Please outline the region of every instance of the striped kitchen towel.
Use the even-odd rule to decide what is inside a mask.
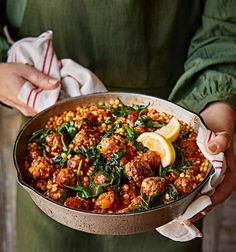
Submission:
[[[52,31],[46,31],[38,37],[31,37],[25,38],[14,43],[8,52],[8,57],[7,61],[13,63],[18,63],[29,64],[45,74],[54,78],[61,82],[61,86],[52,90],[44,90],[35,86],[28,81],[25,82],[18,96],[19,99],[31,107],[37,112],[39,112],[48,107],[56,103],[59,97],[60,93],[67,94],[65,95],[71,97],[106,91],[105,87],[95,74],[94,74],[89,70],[70,59],[58,59],[53,48],[53,35]]]

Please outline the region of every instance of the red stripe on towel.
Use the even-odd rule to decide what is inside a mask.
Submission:
[[[27,99],[27,105],[29,105],[30,98],[32,94],[33,91],[37,89],[37,87],[33,87],[30,91],[28,96]]]
[[[49,76],[50,74],[52,64],[53,60],[55,54],[53,50],[53,52],[51,58],[49,67],[47,75]]]
[[[48,44],[47,49],[45,54],[43,63],[42,72],[45,73],[45,68],[48,56],[49,48],[50,48],[51,40],[48,40]],[[35,92],[33,104],[33,108],[34,110],[35,106],[38,94],[39,94],[44,90],[40,88],[41,89],[39,89]],[[54,52],[53,51],[51,58],[49,66],[48,73],[48,75],[51,69],[52,61],[54,56]]]
[[[213,160],[210,162],[216,162],[223,163],[223,161],[221,160]]]
[[[60,67],[61,70],[63,66],[62,61],[62,60],[59,61]]]
[[[209,134],[207,142],[210,142],[212,135],[212,131],[210,131],[210,134]]]
[[[46,63],[46,58],[47,60],[48,53],[50,46],[51,40],[48,40],[48,43],[44,59],[42,68],[42,72],[44,72],[45,67]],[[29,93],[27,100],[27,105],[29,105],[29,103],[31,96],[33,92],[34,91],[38,88],[36,87],[34,87],[34,89],[33,87]],[[34,96],[33,109],[34,107],[35,103],[35,99],[36,99]],[[37,93],[37,91],[35,94],[36,97]]]
[[[43,74],[44,72],[47,59],[50,46],[51,42],[51,40],[48,40],[48,44],[45,55],[43,64],[42,69]]]
[[[51,68],[53,60],[55,54],[53,51],[51,58],[49,67],[47,75],[50,75]],[[36,92],[33,103],[33,108],[35,108],[35,103],[36,105],[37,96],[44,90],[42,89],[41,89],[37,92]]]

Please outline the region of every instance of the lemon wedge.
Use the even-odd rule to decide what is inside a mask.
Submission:
[[[178,137],[180,132],[180,128],[181,126],[179,121],[174,117],[172,117],[172,118],[167,125],[162,127],[162,128],[155,131],[157,133],[163,136],[171,142],[171,143],[175,141]]]
[[[157,133],[153,132],[145,132],[147,133],[142,133],[137,139],[137,141],[142,143],[144,146],[153,151],[155,151],[160,155],[162,166],[165,167],[174,163],[176,156],[175,150],[171,142],[167,139],[161,135]]]

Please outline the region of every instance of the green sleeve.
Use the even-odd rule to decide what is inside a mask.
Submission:
[[[5,3],[7,1],[3,0],[0,0],[0,62],[1,62],[5,61],[7,53],[7,51],[9,47],[9,45],[6,40],[4,36],[3,29],[3,28],[6,23],[6,17],[5,12],[6,8]]]
[[[201,25],[192,39],[188,53],[188,57],[185,63],[185,71],[176,84],[170,95],[169,99],[195,112],[200,112],[208,103],[216,101],[224,101],[229,103],[236,109],[236,0],[207,0],[204,8]]]

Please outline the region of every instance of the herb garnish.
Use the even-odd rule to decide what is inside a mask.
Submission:
[[[61,133],[65,133],[67,136],[70,142],[72,140],[78,131],[78,130],[75,126],[75,124],[73,120],[70,120],[68,123],[64,124],[61,125],[56,128],[56,132]],[[84,121],[84,117],[81,122],[83,123]]]
[[[177,141],[181,141],[180,140],[189,138],[189,135],[193,132],[190,130],[186,130],[184,133],[180,134],[177,140]]]
[[[43,129],[39,130],[35,132],[34,131],[31,137],[28,142],[29,142],[33,139],[38,139],[40,145],[42,146],[46,146],[46,142],[45,139],[47,135],[48,137],[48,135],[53,133],[53,130],[47,129]]]
[[[125,125],[124,127],[127,133],[127,140],[133,141],[132,142],[133,144],[138,151],[142,151],[145,152],[149,149],[148,148],[144,146],[141,142],[136,141],[136,140],[139,135],[134,129],[134,128],[128,125]]]
[[[130,112],[135,111],[139,112],[147,108],[150,104],[150,103],[147,105],[134,105],[133,107],[125,105],[118,97],[117,99],[119,100],[120,104],[121,105],[116,108],[115,108],[108,106],[99,106],[100,108],[104,108],[110,110],[113,115],[117,117],[126,117]]]
[[[158,193],[150,195],[149,195],[142,193],[141,194],[142,206],[145,210],[156,207],[161,204],[163,203],[163,193]]]
[[[179,194],[177,190],[173,184],[169,183],[167,186],[167,193],[169,194],[169,198],[170,200],[174,200],[178,199],[179,195]]]
[[[116,132],[116,130],[120,128],[120,124],[119,123],[115,123],[110,130],[106,131],[105,131],[103,136],[105,137],[109,137]]]

